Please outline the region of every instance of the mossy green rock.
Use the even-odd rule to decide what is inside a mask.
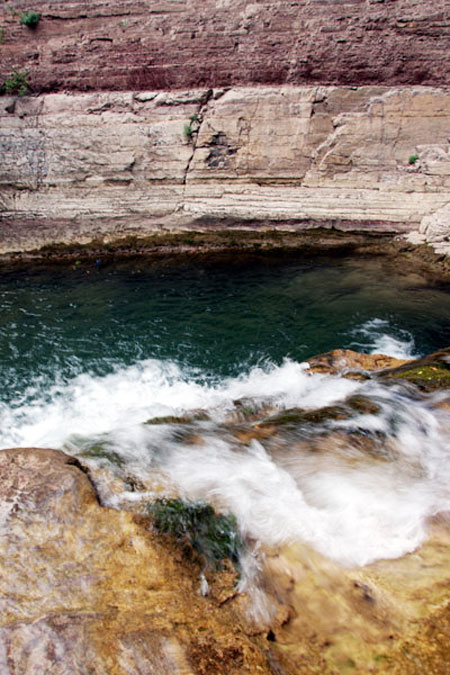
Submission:
[[[153,425],[174,424],[186,424],[190,422],[191,418],[184,416],[172,416],[164,416],[152,418],[145,422],[146,425]]]
[[[270,425],[289,427],[296,427],[303,424],[310,424],[321,423],[329,420],[344,419],[348,419],[352,413],[343,405],[337,405],[335,406],[329,406],[315,410],[307,410],[299,408],[288,409],[270,417],[261,422],[258,426],[272,426]]]
[[[450,387],[450,348],[445,348],[421,359],[415,360],[396,368],[385,370],[376,375],[383,377],[405,380],[417,386],[421,391],[430,392],[448,388]]]
[[[199,410],[190,415],[177,416],[173,415],[161,416],[148,419],[144,424],[148,425],[181,424],[189,424],[196,421],[205,421],[209,419],[208,415],[203,411]]]
[[[101,460],[105,460],[120,467],[122,467],[125,463],[124,458],[118,453],[108,448],[107,443],[97,443],[86,448],[79,452],[79,456],[83,458],[93,458]]]
[[[184,501],[180,499],[159,499],[148,505],[148,512],[153,517],[155,527],[159,532],[172,536],[188,556],[198,557],[205,566],[220,569],[222,562],[228,558],[234,563],[238,563],[239,551],[242,545],[242,541],[237,529],[237,523],[235,517],[230,514],[217,514],[211,506],[202,502]]]

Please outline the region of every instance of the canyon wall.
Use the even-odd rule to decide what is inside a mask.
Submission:
[[[27,68],[34,91],[179,89],[257,84],[334,84],[437,85],[450,84],[450,74],[446,62],[450,45],[450,0],[253,0],[123,0],[115,3],[110,0],[54,0],[31,3],[26,0],[11,0],[0,8],[3,37],[1,48],[0,76],[5,77],[13,70]],[[39,10],[42,18],[35,31],[31,31],[19,23],[22,12],[31,9]]]
[[[448,142],[450,107],[448,91],[442,88],[331,87],[283,86],[165,92],[99,92],[88,94],[49,94],[36,97],[2,97],[0,111],[0,174],[1,252],[33,249],[55,242],[87,242],[95,238],[109,239],[169,230],[273,226],[295,229],[317,226],[399,232],[418,231],[424,219],[438,221],[450,202],[450,159]],[[445,227],[441,239],[445,248]]]
[[[301,228],[319,226],[375,231],[407,232],[413,242],[431,241],[438,251],[448,253],[450,209],[449,98],[450,70],[445,66],[450,44],[450,0],[316,0],[280,1],[206,0],[199,5],[191,0],[128,0],[115,4],[107,0],[39,3],[40,21],[34,31],[19,23],[23,12],[31,8],[25,1],[18,0],[2,7],[0,19],[0,78],[6,82],[13,72],[26,73],[29,95],[0,97],[0,253],[39,248],[47,244],[108,240],[169,230],[247,227]]]

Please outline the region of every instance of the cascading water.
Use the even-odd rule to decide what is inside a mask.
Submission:
[[[361,383],[339,377],[309,373],[306,365],[288,361],[279,366],[252,369],[245,377],[229,378],[216,385],[198,384],[173,364],[146,361],[104,377],[81,375],[65,386],[56,386],[48,392],[49,400],[3,410],[1,446],[36,446],[61,448],[81,458],[92,470],[103,468],[98,486],[104,503],[122,509],[162,494],[179,494],[192,500],[205,500],[236,515],[243,534],[272,547],[294,540],[307,541],[316,549],[342,563],[362,565],[378,558],[397,557],[415,548],[425,537],[427,518],[450,509],[450,471],[448,467],[448,433],[450,425],[449,411],[439,406],[441,393],[417,401],[403,385],[385,386],[372,381]],[[241,434],[261,429],[261,421],[275,419],[278,412],[292,409],[308,411],[334,405],[357,395],[374,403],[378,412],[358,412],[349,418],[289,424],[264,438],[239,439]],[[240,419],[241,401],[260,412],[256,421],[244,424]],[[123,483],[119,493],[114,481]]]
[[[141,509],[147,501],[165,494],[206,501],[235,514],[243,535],[271,547],[294,541],[305,541],[318,551],[345,565],[363,565],[377,559],[398,557],[418,546],[426,536],[428,518],[450,509],[448,454],[450,415],[442,393],[420,396],[409,386],[310,373],[302,357],[339,346],[409,358],[444,345],[450,313],[449,297],[440,289],[430,289],[402,277],[387,279],[375,265],[342,265],[256,266],[231,278],[228,271],[203,268],[134,270],[96,271],[94,276],[82,276],[79,271],[42,273],[2,288],[1,350],[5,385],[0,403],[0,447],[29,446],[60,448],[77,456],[90,468],[103,502],[117,508]],[[339,412],[311,417],[308,412],[335,406]],[[352,396],[367,402],[361,409],[351,406]],[[279,414],[294,411],[286,423]]]

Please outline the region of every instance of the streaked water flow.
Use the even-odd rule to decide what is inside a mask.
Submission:
[[[448,410],[441,405],[443,394],[418,398],[410,388],[308,373],[303,359],[338,346],[408,358],[445,346],[450,332],[450,297],[445,288],[430,287],[419,276],[396,273],[377,260],[345,260],[285,261],[263,258],[236,262],[153,264],[144,261],[101,268],[5,271],[0,278],[0,352],[3,384],[0,395],[0,447],[30,446],[62,448],[81,457],[91,468],[104,502],[119,508],[132,508],[158,494],[177,494],[194,499],[205,499],[236,514],[244,534],[271,546],[298,539],[345,564],[364,564],[380,557],[396,557],[414,548],[425,538],[428,518],[450,508],[448,445],[450,423]],[[355,394],[372,403],[372,407],[341,416],[321,419],[313,424],[304,420],[264,433],[257,430],[284,409],[312,410],[349,402]],[[171,423],[145,424],[150,419],[177,415]]]

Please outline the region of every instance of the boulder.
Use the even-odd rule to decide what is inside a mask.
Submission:
[[[271,673],[266,657],[244,633],[234,610],[213,597],[202,597],[199,592],[199,570],[182,558],[181,554],[168,543],[155,538],[149,521],[131,514],[102,507],[98,502],[94,488],[78,461],[58,451],[45,449],[13,449],[0,452],[0,512],[2,532],[0,547],[1,576],[0,581],[0,673],[51,673],[57,675],[69,673],[145,673],[157,675],[179,673]]]

